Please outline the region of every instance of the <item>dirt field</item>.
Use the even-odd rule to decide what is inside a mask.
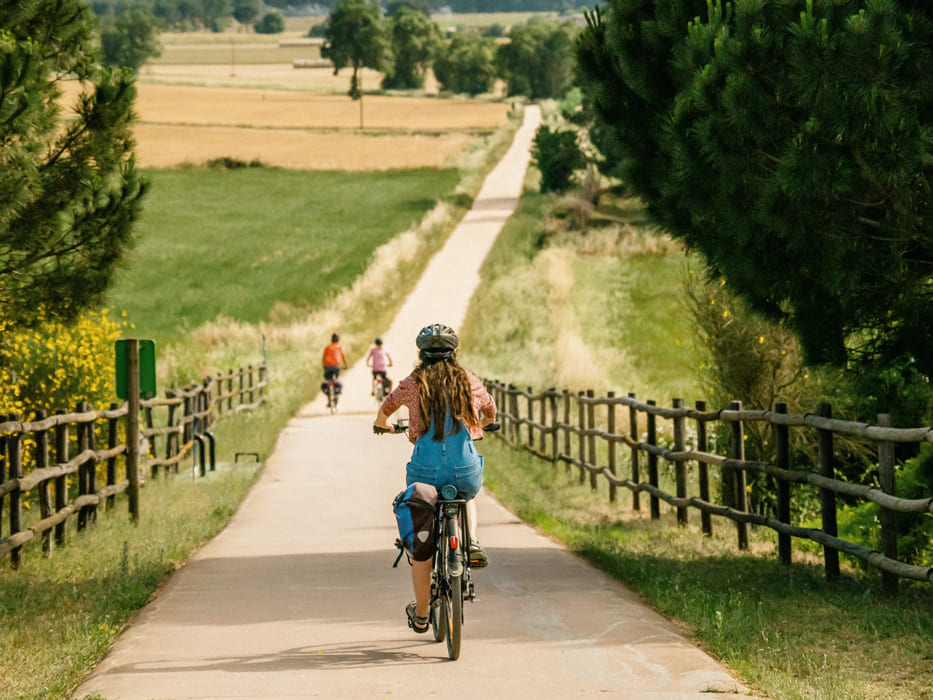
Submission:
[[[154,66],[145,68],[137,85],[137,163],[144,167],[168,167],[184,164],[195,164],[225,156],[288,168],[368,170],[440,165],[464,148],[477,131],[494,129],[507,121],[508,104],[481,100],[366,95],[361,103],[364,129],[360,129],[360,103],[345,96],[351,75],[347,69],[334,76],[331,69],[297,69],[284,65],[256,65],[237,67],[233,76],[229,66],[203,65],[199,66]],[[364,73],[364,89],[377,89],[381,75],[370,70]],[[72,104],[79,86],[65,83],[65,104]]]

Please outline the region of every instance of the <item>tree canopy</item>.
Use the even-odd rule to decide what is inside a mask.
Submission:
[[[447,47],[440,50],[436,56],[433,67],[436,78],[444,90],[475,95],[492,91],[497,76],[494,62],[495,54],[495,44],[493,40],[473,34],[459,33],[454,35]]]
[[[512,29],[509,35],[509,42],[499,45],[496,54],[496,62],[507,83],[508,95],[527,95],[533,99],[558,98],[572,85],[575,64],[574,41],[577,30],[572,24],[536,21]]]
[[[388,33],[382,19],[379,4],[373,0],[338,0],[335,7],[325,22],[324,36],[325,42],[321,49],[321,56],[332,61],[335,74],[341,69],[349,65],[353,70],[349,95],[355,100],[363,96],[358,73],[364,67],[382,71],[390,58]]]
[[[933,300],[933,200],[929,186],[933,119],[933,6],[923,0],[747,0],[735,3],[701,0],[616,0],[592,14],[576,48],[584,83],[605,141],[619,160],[619,173],[667,230],[704,254],[712,270],[760,312],[789,321],[812,363],[917,366],[927,377],[933,375],[933,329],[926,312]]]
[[[419,89],[425,86],[425,75],[441,42],[440,27],[425,14],[406,5],[400,5],[390,20],[390,32],[393,60],[383,80],[383,89]]]
[[[144,7],[132,7],[122,12],[115,17],[109,17],[101,22],[101,61],[105,66],[124,67],[137,71],[151,57],[155,57],[161,55],[161,47],[157,33],[162,22]]]
[[[40,305],[48,317],[72,318],[88,305],[99,300],[131,242],[132,225],[139,213],[144,184],[134,166],[130,126],[135,90],[131,72],[99,69],[94,51],[93,18],[80,0],[0,0],[0,304],[5,322],[27,324],[35,320]],[[62,80],[80,80],[85,89],[74,108],[74,117],[63,123],[58,102]]]

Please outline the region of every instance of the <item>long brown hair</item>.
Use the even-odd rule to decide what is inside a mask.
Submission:
[[[419,393],[420,416],[426,430],[430,425],[433,418],[434,426],[433,441],[443,441],[446,415],[448,410],[454,420],[454,433],[460,432],[461,420],[469,428],[475,428],[480,424],[472,405],[472,391],[468,373],[458,363],[453,354],[443,359],[432,361],[426,358],[422,352],[422,363],[412,371],[412,377],[416,380]]]

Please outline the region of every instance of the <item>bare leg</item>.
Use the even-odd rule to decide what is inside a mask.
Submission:
[[[432,560],[421,562],[413,561],[411,569],[412,580],[415,597],[416,607],[416,615],[420,617],[427,617],[429,613],[431,577],[432,569]]]
[[[478,521],[476,511],[475,501],[472,499],[467,502],[466,506],[468,522],[469,522],[470,534],[473,542],[478,542]]]

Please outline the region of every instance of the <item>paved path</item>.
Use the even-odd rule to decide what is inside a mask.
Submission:
[[[307,406],[284,430],[263,474],[225,530],[194,556],[139,615],[75,697],[96,692],[109,700],[207,698],[405,698],[458,695],[481,698],[551,698],[609,696],[627,698],[700,698],[710,691],[726,691],[714,697],[731,697],[744,690],[723,668],[682,637],[668,621],[641,604],[634,594],[520,522],[484,492],[477,498],[481,531],[492,564],[475,573],[478,601],[467,606],[461,659],[448,662],[445,647],[407,629],[402,608],[412,598],[408,567],[391,568],[395,533],[390,501],[403,485],[403,468],[411,449],[402,437],[372,435],[370,428],[375,409],[366,368],[358,365],[345,375],[347,390],[340,415],[327,415],[320,399]],[[539,111],[531,107],[511,151],[489,177],[475,205],[435,260],[385,336],[399,378],[414,363],[413,338],[420,327],[435,320],[460,325],[483,257],[517,200]]]

